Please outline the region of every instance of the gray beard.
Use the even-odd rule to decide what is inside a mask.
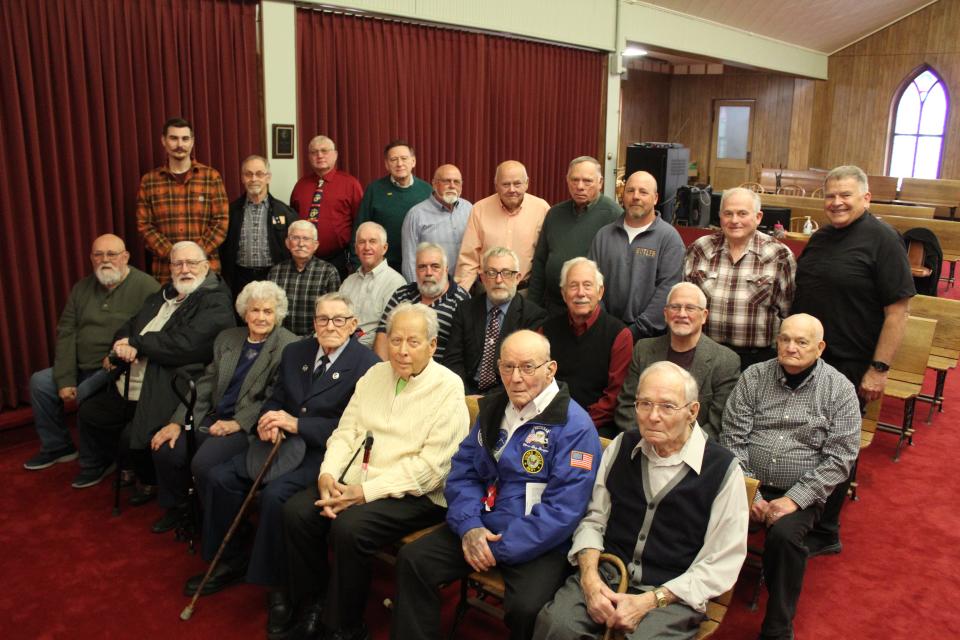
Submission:
[[[118,284],[123,278],[123,274],[112,268],[108,270],[104,270],[98,269],[93,273],[101,285],[108,287]]]

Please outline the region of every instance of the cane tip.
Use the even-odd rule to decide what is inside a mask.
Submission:
[[[190,619],[193,613],[193,608],[190,604],[184,608],[180,614],[180,620],[186,621]]]

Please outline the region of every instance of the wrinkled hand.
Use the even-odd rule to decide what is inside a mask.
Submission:
[[[348,485],[337,482],[332,475],[324,473],[318,479],[318,487],[320,499],[315,502],[315,506],[320,507],[324,516],[332,519],[336,519],[336,514],[351,506],[365,503],[365,498],[361,485]]]
[[[462,539],[462,548],[465,560],[476,571],[482,572],[496,566],[496,561],[489,546],[489,542],[500,541],[502,534],[494,534],[484,527],[477,527],[466,532]]]
[[[751,507],[750,512],[750,516],[753,521],[762,523],[766,521],[767,514],[770,503],[760,497]]]
[[[790,497],[784,496],[769,502],[766,514],[766,522],[767,526],[771,526],[782,517],[798,510],[798,506]]]
[[[286,412],[281,410],[265,412],[258,421],[257,429],[258,435],[263,441],[275,443],[281,430],[291,434],[297,434],[298,430],[297,419]]]
[[[77,400],[77,387],[72,386],[58,389],[58,395],[61,400],[65,403],[71,402]]]
[[[240,424],[234,420],[218,420],[209,427],[209,434],[215,436],[225,436],[237,432],[241,430]]]
[[[632,632],[650,610],[656,607],[656,599],[652,591],[641,594],[613,593],[611,599],[615,608],[615,612],[607,621],[607,627],[628,632]]]
[[[175,444],[181,433],[181,425],[174,423],[170,423],[155,433],[151,440],[151,450],[158,451],[163,444],[169,442],[169,448],[174,448]]]
[[[137,349],[129,344],[128,338],[123,338],[115,342],[113,346],[113,351],[116,355],[119,358],[125,362],[130,363],[134,362],[137,358]]]
[[[588,613],[592,620],[598,624],[606,625],[615,613],[615,606],[613,600],[614,593],[595,570],[590,577],[581,576],[581,584]]]
[[[859,394],[868,402],[881,397],[887,381],[887,373],[878,371],[872,367],[869,367],[863,377],[859,387]]]
[[[102,362],[102,368],[107,371],[111,371],[116,368],[114,364],[111,363],[109,354],[105,356]]]

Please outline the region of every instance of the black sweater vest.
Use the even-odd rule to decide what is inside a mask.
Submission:
[[[567,314],[557,316],[547,321],[543,326],[543,333],[550,343],[552,357],[558,364],[557,378],[567,383],[572,398],[585,409],[599,399],[607,386],[610,366],[610,354],[613,343],[625,326],[621,321],[605,312],[601,311],[596,321],[584,334],[577,336],[573,334]]]
[[[647,503],[642,470],[643,454],[639,452],[632,460],[630,454],[640,440],[640,431],[625,432],[616,458],[611,467],[605,483],[611,498],[611,511],[604,540],[605,550],[619,556],[627,565],[632,561],[647,511],[652,511],[652,523],[643,540],[644,545],[641,557],[643,585],[661,585],[685,572],[690,566],[703,545],[712,506],[734,458],[733,454],[712,440],[707,440],[700,475],[688,468],[686,475],[657,503]]]

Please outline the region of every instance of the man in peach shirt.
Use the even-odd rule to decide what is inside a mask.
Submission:
[[[527,193],[529,181],[526,169],[522,163],[511,159],[498,165],[495,176],[495,193],[475,203],[469,218],[463,237],[456,269],[455,281],[468,292],[477,278],[483,253],[491,247],[502,246],[512,250],[519,256],[521,273],[530,274],[533,255],[544,219],[550,205],[543,199]],[[518,288],[525,288],[528,281],[524,280]]]

